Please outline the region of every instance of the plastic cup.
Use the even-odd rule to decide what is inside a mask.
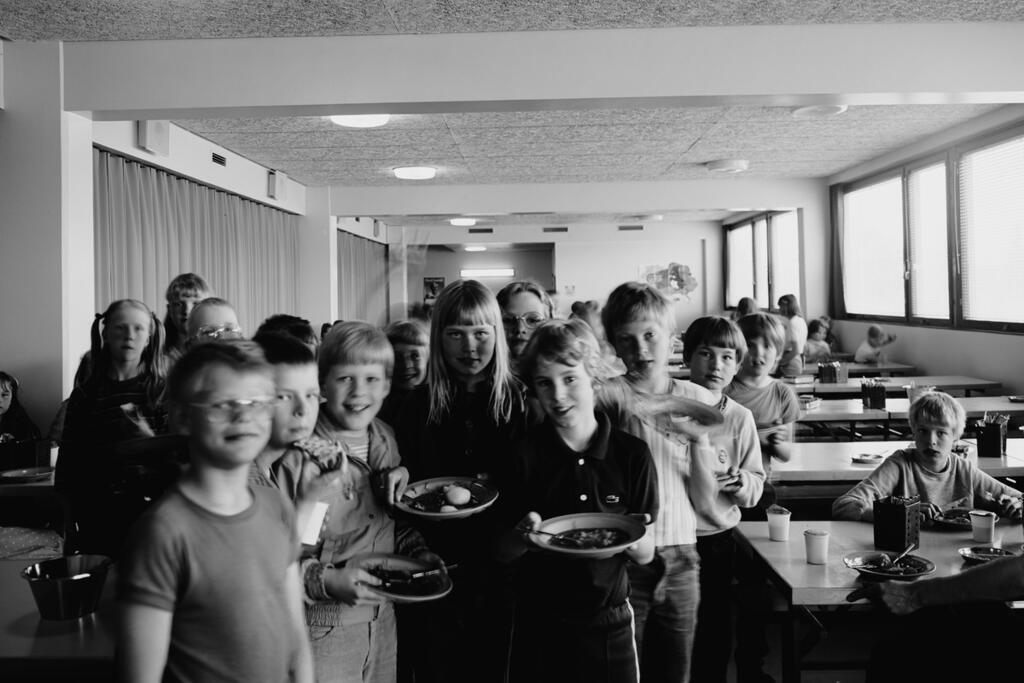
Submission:
[[[997,516],[992,512],[980,510],[971,510],[970,514],[973,538],[975,542],[991,544],[994,538],[994,528]]]
[[[820,565],[826,564],[828,555],[829,532],[821,529],[808,529],[804,533],[806,556],[807,563],[811,564]]]
[[[790,511],[781,509],[777,511],[768,511],[767,516],[769,535],[770,541],[788,541],[791,514]]]

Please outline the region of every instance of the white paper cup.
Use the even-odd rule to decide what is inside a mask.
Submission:
[[[784,512],[767,512],[767,516],[769,535],[770,541],[788,541],[789,537],[789,530],[791,514],[788,510]]]
[[[828,531],[817,529],[809,529],[804,532],[806,555],[807,563],[811,564],[822,565],[826,564],[828,555],[829,533]]]
[[[991,544],[994,538],[994,528],[997,517],[993,512],[978,510],[972,510],[970,514],[973,538],[975,542]]]

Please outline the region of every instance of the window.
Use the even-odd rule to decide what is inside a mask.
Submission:
[[[762,308],[770,308],[781,295],[789,293],[797,294],[800,299],[800,266],[798,220],[796,212],[763,214],[726,228],[726,248],[727,268],[726,307],[735,307],[742,297],[753,297]]]
[[[897,319],[907,324],[938,324],[958,328],[1024,332],[1024,299],[1013,294],[1024,290],[1024,178],[1024,129],[1019,127],[1012,131],[951,147],[937,156],[833,189],[837,221],[833,233],[841,245],[839,266],[843,275],[839,284],[846,316]]]

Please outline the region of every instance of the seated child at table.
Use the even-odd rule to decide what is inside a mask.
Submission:
[[[312,666],[303,618],[297,559],[299,547],[292,507],[276,490],[247,486],[248,467],[268,441],[274,392],[271,370],[256,344],[243,341],[210,342],[190,349],[177,362],[168,380],[168,396],[174,429],[187,437],[191,465],[181,479],[142,516],[134,528],[118,568],[118,598],[122,613],[117,640],[121,680],[145,683],[163,680],[313,681]]]
[[[1021,517],[1021,492],[999,482],[978,468],[969,459],[951,454],[951,449],[963,432],[966,412],[957,400],[943,392],[928,392],[910,406],[908,420],[914,435],[915,447],[898,451],[889,457],[861,482],[833,502],[832,512],[834,519],[873,521],[873,501],[892,495],[905,497],[920,496],[920,511],[924,521],[929,522],[945,510],[956,507],[988,509],[1004,516]]]
[[[804,349],[804,359],[806,364],[812,364],[820,362],[826,362],[831,360],[832,352],[831,348],[826,340],[826,336],[828,332],[828,328],[824,322],[820,319],[814,319],[808,325],[808,339]]]
[[[538,325],[520,358],[520,370],[542,407],[546,419],[515,444],[509,473],[501,482],[503,512],[508,523],[521,522],[502,539],[501,549],[504,560],[521,559],[517,576],[517,604],[510,673],[511,682],[581,683],[599,680],[625,683],[638,681],[637,660],[628,595],[627,563],[648,564],[654,557],[654,536],[647,534],[623,552],[608,559],[577,559],[546,552],[530,552],[525,534],[538,526],[543,518],[585,512],[646,515],[652,520],[657,514],[657,478],[649,450],[644,441],[611,427],[608,416],[595,411],[595,385],[600,379],[601,347],[584,320],[549,320]]]
[[[319,540],[301,566],[307,601],[306,616],[310,631],[317,678],[321,683],[386,682],[396,680],[397,637],[393,604],[371,588],[381,581],[358,566],[346,564],[354,557],[368,553],[398,553],[440,564],[440,558],[427,550],[418,532],[388,514],[408,479],[391,428],[376,417],[389,388],[394,356],[390,343],[380,329],[363,322],[343,322],[332,327],[321,344],[318,361],[319,380],[324,399],[313,435],[336,446],[331,453],[319,454],[318,467],[310,468],[310,456],[297,449],[289,449],[273,468],[274,477],[279,487],[294,501],[308,496],[306,488],[319,469],[327,471],[341,470],[341,475],[324,486],[317,499],[329,505]]]
[[[0,371],[0,443],[11,441],[20,441],[38,439],[42,436],[38,429],[18,400],[19,383],[16,378],[6,372]]]
[[[867,337],[860,345],[857,349],[854,355],[854,361],[858,363],[880,363],[885,362],[884,347],[894,342],[898,338],[894,335],[890,335],[885,332],[884,328],[878,325],[872,325],[868,328]]]
[[[748,344],[736,324],[723,317],[706,316],[692,322],[684,335],[683,359],[691,369],[691,381],[709,390],[724,418],[723,428],[708,437],[717,457],[713,465],[718,487],[712,506],[697,513],[697,548],[700,558],[700,598],[691,678],[695,681],[725,683],[732,641],[732,584],[734,575],[735,545],[732,531],[741,519],[740,507],[751,508],[761,499],[765,478],[756,426],[751,411],[722,392],[732,382]]]
[[[403,402],[412,390],[426,381],[429,355],[429,329],[423,321],[414,319],[391,322],[385,329],[385,333],[394,350],[395,364],[390,391],[380,411],[379,418],[392,426]]]

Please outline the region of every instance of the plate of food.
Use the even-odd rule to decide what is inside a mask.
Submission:
[[[893,564],[893,559],[898,556],[899,552],[877,551],[858,551],[845,555],[843,560],[847,567],[858,571],[861,575],[877,579],[892,580],[911,580],[935,572],[936,566],[931,560],[915,555],[907,555],[900,559],[897,564]]]
[[[967,563],[980,564],[1007,557],[1016,557],[1015,553],[1001,548],[993,547],[963,547],[958,549],[958,552]]]
[[[397,508],[407,513],[428,519],[439,520],[460,519],[481,512],[492,504],[498,497],[498,491],[480,480],[472,477],[440,477],[415,482],[409,485],[396,505]]]
[[[887,457],[881,454],[865,453],[852,455],[852,461],[857,464],[875,465],[879,464]]]
[[[23,483],[39,482],[47,479],[54,473],[54,468],[46,466],[47,467],[36,467],[13,469],[0,472],[0,484]]]
[[[972,526],[969,508],[951,508],[944,511],[933,520],[935,528],[950,530],[971,530]]]
[[[530,540],[541,549],[570,556],[591,559],[605,559],[620,553],[644,536],[645,528],[641,521],[630,516],[610,513],[579,513],[550,518],[541,522],[539,526],[528,535]]]
[[[360,567],[383,582],[377,586],[367,586],[372,590],[397,603],[408,603],[423,602],[438,599],[448,594],[452,588],[452,582],[445,568],[440,568],[421,560],[401,555],[378,553],[374,553],[354,557],[347,562],[347,566]]]

